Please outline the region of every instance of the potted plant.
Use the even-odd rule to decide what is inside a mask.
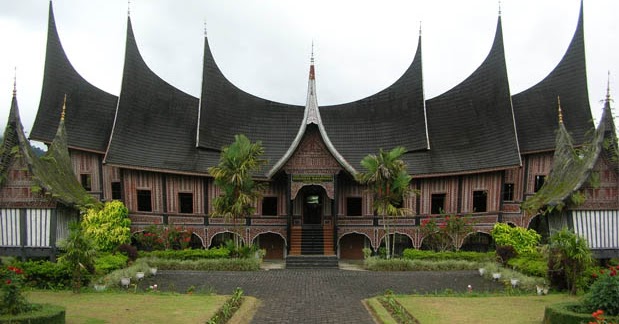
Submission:
[[[497,272],[493,273],[492,274],[492,278],[496,281],[498,281],[501,277],[501,273]]]
[[[128,288],[129,285],[131,280],[130,280],[131,278],[128,273],[129,272],[123,271],[122,274],[120,281],[121,286],[124,288]]]
[[[480,276],[484,276],[484,275],[486,271],[486,269],[484,268],[479,268],[478,271],[480,275]]]
[[[99,277],[94,284],[94,290],[100,292],[106,290],[107,286],[106,279],[105,281],[104,277]]]
[[[139,271],[141,272],[136,272],[136,279],[138,280],[142,280],[144,278],[145,274],[146,273]]]
[[[151,275],[155,276],[157,273],[157,268],[155,267],[151,267],[150,270]]]

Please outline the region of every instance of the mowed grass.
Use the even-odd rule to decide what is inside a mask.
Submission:
[[[576,300],[578,298],[560,294],[554,294],[545,296],[502,296],[480,297],[445,297],[423,296],[397,296],[397,300],[416,318],[422,323],[497,323],[506,324],[541,323],[543,319],[545,306],[559,302]]]
[[[55,292],[47,291],[33,291],[25,293],[29,302],[54,304],[66,307],[66,323],[87,323],[91,324],[100,323],[204,323],[211,318],[229,297],[225,296],[202,295],[198,294],[189,295],[181,294],[160,294],[156,293],[136,294],[125,292],[109,292],[99,293],[91,292],[76,294],[66,291]]]

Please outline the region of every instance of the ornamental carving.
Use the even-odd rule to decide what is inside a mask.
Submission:
[[[303,174],[326,175],[336,175],[342,168],[339,163],[332,155],[328,149],[316,127],[308,127],[303,137],[296,150],[284,166],[284,170],[289,174]]]

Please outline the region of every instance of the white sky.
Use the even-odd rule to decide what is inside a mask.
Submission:
[[[303,105],[305,100],[311,43],[314,42],[319,106],[352,101],[372,95],[396,81],[410,64],[416,51],[420,21],[422,25],[424,83],[426,99],[439,95],[461,82],[477,68],[487,55],[494,37],[499,5],[495,0],[342,1],[296,1],[132,0],[130,4],[133,28],[142,56],[153,71],[172,85],[196,97],[200,97],[204,32],[205,22],[210,46],[218,66],[232,83],[251,94],[279,102]],[[576,29],[580,0],[503,0],[501,4],[505,52],[511,91],[515,95],[540,81],[559,63]],[[119,96],[122,75],[128,2],[124,0],[54,0],[53,4],[57,27],[62,44],[72,64],[85,79],[106,91]],[[17,70],[17,95],[24,128],[30,130],[38,108],[43,74],[47,30],[48,0],[0,0],[0,128],[4,128],[11,100],[15,66]],[[585,36],[589,93],[593,116],[599,121],[609,70],[611,94],[618,96],[617,75],[619,71],[619,0],[584,0]]]

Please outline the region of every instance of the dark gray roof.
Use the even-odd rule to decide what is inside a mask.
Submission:
[[[263,170],[269,170],[286,152],[292,143],[303,120],[304,107],[279,103],[257,97],[247,93],[235,86],[225,78],[214,59],[207,40],[205,37],[202,92],[201,96],[198,147],[203,149],[220,151],[223,146],[230,145],[234,139],[234,135],[243,134],[253,142],[260,141],[265,149],[265,158],[269,161]]]
[[[517,166],[521,164],[514,123],[504,53],[501,20],[499,16],[494,42],[488,55],[482,64],[465,80],[447,92],[426,102],[430,144],[430,150],[426,152],[415,152],[407,154],[405,158],[409,165],[409,170],[414,174],[464,173],[479,170],[497,169]]]
[[[555,134],[557,127],[557,96],[560,96],[561,104],[563,111],[565,126],[572,136],[575,146],[584,143],[586,133],[590,134],[594,127],[590,110],[587,85],[584,41],[583,10],[581,3],[578,25],[572,40],[563,58],[551,73],[539,83],[521,93],[514,95],[512,99],[516,121],[521,152],[525,153],[530,152],[551,150],[555,149]]]
[[[320,107],[322,121],[329,138],[336,149],[353,167],[359,168],[361,159],[369,154],[376,154],[381,148],[387,150],[397,146],[404,146],[408,151],[428,150],[428,142],[423,89],[421,40],[419,36],[418,46],[412,63],[402,76],[394,83],[385,89],[369,97],[353,102],[337,105]]]
[[[150,70],[140,55],[134,36],[130,18],[128,18],[124,69],[122,87],[116,116],[108,150],[104,162],[114,165],[178,172],[191,172],[205,169],[200,164],[198,151],[195,146],[199,100],[175,88],[160,78]]]
[[[65,124],[68,135],[68,146],[75,148],[104,153],[107,145],[113,121],[117,101],[117,97],[95,87],[82,78],[72,66],[67,57],[60,42],[55,23],[52,6],[50,1],[49,10],[47,45],[42,91],[37,115],[30,135],[31,139],[37,140],[49,143],[53,140],[58,126],[64,94],[67,94],[67,113]]]

